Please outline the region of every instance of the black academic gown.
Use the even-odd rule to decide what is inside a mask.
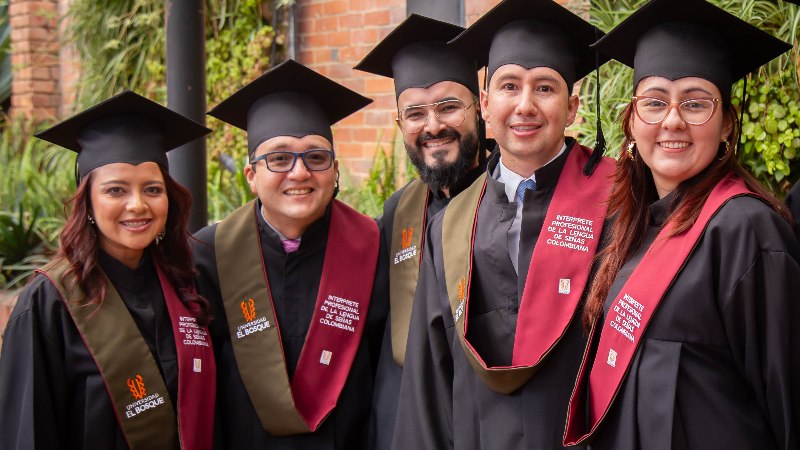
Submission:
[[[387,320],[384,334],[373,396],[373,410],[370,422],[370,448],[376,450],[389,450],[391,444],[399,396],[403,368],[394,362],[391,339],[391,321]],[[486,170],[482,164],[466,174],[463,181],[449,190],[451,197],[447,197],[440,191],[430,191],[427,208],[426,221],[426,228],[433,217],[449,203],[450,199],[468,187]],[[387,249],[391,248],[392,234],[396,210],[400,199],[407,185],[391,195],[384,205],[384,211],[381,222],[381,243]],[[380,262],[388,266],[392,264],[391,257],[386,251],[387,257]]]
[[[431,220],[426,248],[412,315],[393,445],[394,449],[442,450],[447,449],[524,449],[549,450],[561,448],[564,420],[571,389],[581,360],[585,339],[577,313],[562,340],[537,373],[521,388],[508,395],[500,394],[488,388],[473,371],[456,336],[444,278],[441,238],[443,213]],[[516,203],[508,203],[503,184],[489,177],[485,194],[481,202],[475,239],[469,318],[468,340],[489,365],[510,365],[517,323],[517,313],[531,257],[558,179],[571,147],[558,158],[536,172],[537,190],[526,193],[523,206],[518,277],[515,272],[507,250],[507,234],[516,211]],[[496,154],[489,162],[488,169],[491,174],[498,161]]]
[[[198,289],[213,305],[215,317],[211,329],[218,369],[217,405],[221,422],[221,431],[225,449],[304,449],[313,450],[340,449],[362,449],[367,447],[367,434],[373,385],[388,306],[388,298],[377,294],[385,292],[389,274],[379,266],[376,272],[372,298],[367,316],[367,324],[351,369],[336,406],[314,433],[280,437],[270,435],[262,426],[239,374],[233,350],[219,287],[219,277],[215,252],[216,224],[200,230],[195,237],[200,241],[194,245],[195,262],[198,270]],[[321,277],[329,226],[330,207],[324,217],[311,225],[303,235],[299,249],[294,253],[286,254],[275,231],[259,216],[259,228],[271,294],[282,340],[289,378],[293,378],[311,321]],[[385,260],[385,252],[378,256]],[[253,243],[259,242],[254,234]]]
[[[794,219],[794,230],[795,234],[800,241],[800,181],[799,181],[791,188],[786,197],[786,203],[790,210]]]
[[[22,449],[56,450],[61,449],[111,450],[128,448],[118,424],[111,400],[101,375],[58,291],[48,278],[41,274],[36,276],[21,293],[5,330],[0,368],[0,446],[3,450]],[[178,377],[177,354],[167,308],[152,260],[146,254],[137,270],[132,270],[100,251],[99,265],[118,291],[151,351],[165,381],[171,400],[177,399]]]
[[[709,223],[705,233],[653,316],[618,395],[590,448],[622,450],[691,449],[762,450],[799,448],[800,414],[800,312],[800,265],[800,250],[789,225],[761,201],[750,197],[730,199]],[[605,304],[605,314],[655,238],[666,217],[671,195],[654,203],[650,208],[652,221],[643,244],[617,276]]]

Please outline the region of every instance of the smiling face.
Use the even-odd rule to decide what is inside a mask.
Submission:
[[[682,182],[696,175],[706,168],[718,155],[721,141],[726,140],[731,133],[732,123],[722,112],[722,108],[718,108],[707,122],[701,125],[691,125],[682,119],[676,107],[672,107],[662,122],[655,124],[646,123],[634,113],[631,117],[631,131],[636,147],[644,162],[651,170],[656,188],[661,198],[674,190]],[[720,98],[720,91],[714,84],[707,80],[695,77],[689,77],[672,80],[660,77],[648,77],[639,82],[635,95],[657,98],[666,103],[677,103],[687,99]]]
[[[101,248],[107,253],[129,267],[134,268],[138,266],[145,248],[153,242],[158,234],[166,226],[168,210],[168,199],[163,176],[159,167],[155,162],[145,162],[138,165],[123,163],[114,163],[99,167],[90,173],[91,179],[91,215],[95,221],[98,232]]]
[[[267,170],[266,161],[260,161],[253,165],[245,166],[244,172],[252,192],[257,195],[262,203],[262,212],[266,220],[275,228],[289,239],[299,238],[309,225],[323,216],[326,208],[332,199],[338,170],[338,161],[334,161],[332,167],[322,171],[310,171],[299,157],[290,172],[278,173]],[[308,135],[301,138],[289,136],[278,136],[267,140],[258,146],[251,159],[272,152],[281,151],[302,152],[313,149],[332,150],[332,145],[324,137],[317,135]]]
[[[578,107],[578,97],[571,95],[563,78],[553,69],[546,67],[527,69],[519,65],[507,64],[497,69],[492,76],[487,91],[481,91],[481,106],[483,116],[499,145],[504,165],[521,176],[528,177],[556,156],[564,144],[564,129],[574,122]]]

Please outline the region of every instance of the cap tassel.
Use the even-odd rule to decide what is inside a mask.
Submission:
[[[742,141],[743,131],[742,133],[743,125],[743,115],[747,100],[747,84],[748,76],[745,76],[743,80],[743,84],[742,101],[740,105],[739,118],[739,133],[735,147],[735,155],[739,155],[740,148],[743,144]]]
[[[600,58],[599,53],[595,52],[596,66],[596,84],[595,88],[596,102],[596,128],[597,128],[595,145],[593,151],[584,167],[583,173],[587,176],[591,176],[606,150],[606,143],[602,128],[600,98],[600,76],[599,72],[600,62]],[[598,39],[600,38],[598,30],[594,29]]]

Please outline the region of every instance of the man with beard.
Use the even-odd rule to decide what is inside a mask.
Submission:
[[[563,135],[576,118],[579,100],[572,92],[574,83],[596,68],[596,56],[589,46],[603,33],[553,0],[504,0],[449,44],[473,56],[480,67],[486,64],[488,85],[481,93],[481,111],[500,149],[489,159],[486,172],[430,221],[407,342],[407,350],[392,449],[503,449],[550,450],[561,448],[566,408],[585,344],[579,312],[603,225],[615,163],[602,155],[601,145],[594,151]]]
[[[390,280],[390,319],[385,330],[374,395],[370,437],[372,448],[388,449],[391,443],[405,355],[408,327],[425,239],[427,224],[433,216],[444,208],[451,199],[468,186],[482,173],[484,128],[479,114],[477,70],[473,61],[448,46],[446,42],[462,32],[464,28],[418,15],[412,14],[383,40],[354,68],[394,79],[398,108],[397,120],[409,158],[420,176],[393,194],[384,205],[382,243],[388,248]]]

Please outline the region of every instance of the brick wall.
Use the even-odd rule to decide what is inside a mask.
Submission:
[[[60,98],[58,91],[59,66],[58,47],[58,6],[56,0],[11,0],[9,6],[13,78],[12,83],[11,113],[43,119],[53,119],[57,117]]]

